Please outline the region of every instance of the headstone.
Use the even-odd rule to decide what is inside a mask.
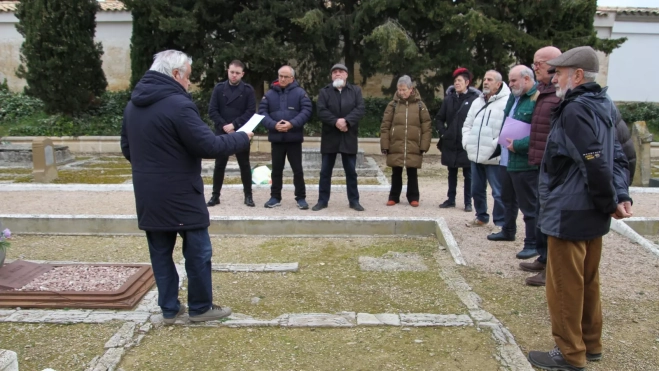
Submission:
[[[641,121],[633,123],[631,133],[635,151],[636,153],[636,166],[634,179],[632,183],[633,186],[638,186],[647,187],[650,185],[651,171],[651,144],[653,137],[652,133],[648,129],[646,124],[644,121]]]
[[[31,262],[19,260],[13,262],[0,267],[0,290],[11,290],[20,288],[31,282],[36,277],[53,269],[54,266],[47,264],[39,264]]]
[[[33,168],[33,177],[35,182],[44,183],[48,183],[58,178],[55,156],[55,152],[53,144],[49,138],[42,137],[38,137],[33,140],[32,146]]]

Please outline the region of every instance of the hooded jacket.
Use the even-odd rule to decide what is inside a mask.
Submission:
[[[398,167],[421,168],[424,153],[429,149],[432,135],[430,114],[418,94],[417,90],[413,90],[408,99],[403,99],[396,93],[393,100],[387,105],[381,126],[380,138],[381,150],[388,150],[387,159],[387,166]]]
[[[563,239],[581,241],[600,237],[609,232],[611,213],[615,213],[618,202],[631,201],[628,192],[628,184],[627,161],[620,145],[616,140],[614,116],[615,108],[605,89],[593,82],[580,85],[567,92],[565,97],[552,116],[552,124],[540,170],[539,183],[539,198],[540,206],[539,221],[542,232],[548,235]]]
[[[467,154],[462,145],[462,128],[473,101],[478,98],[481,92],[471,86],[464,94],[458,94],[453,86],[450,86],[446,92],[444,100],[437,115],[434,120],[435,127],[439,134],[440,138],[438,144],[438,148],[441,153],[441,161],[442,165],[456,168],[463,167],[469,167],[470,163]]]
[[[201,176],[201,159],[230,155],[249,149],[249,137],[244,133],[216,136],[200,117],[197,107],[183,87],[171,77],[155,71],[148,71],[135,87],[124,112],[121,134],[121,149],[124,156],[131,164],[139,229],[150,231],[177,231],[209,227],[209,213],[205,204],[203,182]]]
[[[485,95],[482,93],[480,97],[473,101],[462,129],[462,143],[463,147],[467,152],[469,160],[476,163],[487,165],[498,165],[500,159],[498,155],[494,156],[497,149],[497,144],[504,120],[504,111],[511,93],[509,88],[505,82],[503,82],[498,92],[485,101]]]
[[[304,137],[303,126],[307,123],[311,116],[312,112],[312,104],[310,99],[304,90],[294,81],[284,88],[280,87],[278,79],[272,83],[270,88],[263,97],[259,106],[259,114],[264,115],[263,124],[268,130],[268,141],[275,143],[300,143],[304,141]],[[290,122],[293,127],[286,132],[280,132],[275,129],[276,124],[281,120],[285,120]]]

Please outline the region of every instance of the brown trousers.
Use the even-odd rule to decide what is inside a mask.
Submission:
[[[600,296],[599,269],[602,247],[602,237],[587,241],[570,241],[548,236],[548,259],[546,269],[546,292],[553,336],[557,345],[561,351],[565,360],[573,366],[586,367],[586,353],[601,353],[602,314]]]

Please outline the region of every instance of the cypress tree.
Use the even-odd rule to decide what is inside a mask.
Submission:
[[[96,13],[100,8],[96,0],[22,0],[17,6],[16,17],[20,20],[16,27],[18,31],[25,39],[21,47],[21,63],[16,75],[27,80],[26,93],[42,100],[48,112],[57,112],[70,115],[85,111],[94,100],[104,92],[107,82],[102,67],[101,57],[103,53],[101,44],[94,42],[96,23],[95,19]]]

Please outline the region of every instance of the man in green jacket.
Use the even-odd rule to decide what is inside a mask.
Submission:
[[[524,248],[515,256],[520,259],[526,259],[537,256],[535,231],[536,225],[536,206],[537,200],[536,193],[538,181],[538,167],[528,164],[528,153],[530,136],[514,140],[507,138],[508,146],[502,149],[502,156],[499,179],[501,184],[502,200],[505,208],[504,225],[501,231],[487,236],[488,240],[497,241],[514,241],[516,232],[516,220],[520,208],[524,216],[525,228]],[[538,93],[533,71],[524,65],[517,65],[510,70],[509,77],[509,84],[512,93],[509,98],[504,114],[507,117],[530,124]]]

